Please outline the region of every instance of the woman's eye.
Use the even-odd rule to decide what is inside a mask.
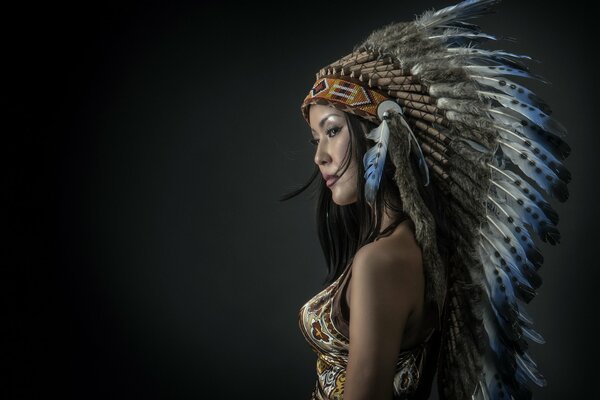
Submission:
[[[339,133],[340,129],[339,127],[332,127],[326,131],[326,133],[328,137],[332,137]],[[319,139],[313,138],[308,141],[314,146],[317,146],[319,142]]]
[[[328,130],[327,131],[328,137],[330,134],[334,135],[340,131],[339,127],[333,127]]]

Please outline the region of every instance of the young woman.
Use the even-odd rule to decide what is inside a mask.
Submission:
[[[314,148],[315,173],[308,184],[283,198],[288,199],[304,191],[316,176],[322,176],[317,211],[319,235],[329,268],[327,286],[299,309],[299,328],[317,356],[317,380],[312,399],[428,399],[436,371],[441,399],[530,399],[528,384],[546,385],[545,380],[526,351],[526,338],[543,344],[521,302],[530,302],[541,282],[537,272],[543,259],[533,240],[533,232],[550,244],[558,243],[557,214],[544,196],[567,200],[570,175],[562,163],[571,149],[561,138],[567,131],[549,115],[549,107],[536,95],[507,77],[533,77],[515,54],[473,48],[478,41],[491,38],[463,20],[487,13],[494,1],[469,0],[436,12],[427,12],[411,23],[395,23],[374,32],[350,54],[322,69],[302,105]]]
[[[359,178],[364,175],[362,158],[368,146],[366,135],[373,127],[351,114],[347,114],[333,107],[315,104],[309,107],[310,123],[315,149],[314,159],[329,193],[322,195],[324,209],[341,206],[341,210],[348,211],[349,216],[332,217],[331,226],[343,226],[327,248],[354,244],[355,248],[348,249],[348,254],[354,254],[350,263],[335,274],[340,277],[327,291],[306,305],[302,312],[319,315],[321,319],[303,318],[302,330],[309,339],[315,334],[319,340],[325,339],[330,355],[342,358],[347,355],[346,347],[351,355],[345,368],[334,362],[329,364],[323,359],[319,365],[323,388],[331,381],[340,395],[345,381],[345,398],[389,398],[393,381],[397,394],[415,392],[425,364],[427,353],[435,327],[435,308],[425,302],[425,279],[421,250],[415,239],[413,221],[403,210],[397,186],[393,182],[394,168],[388,167],[383,173],[381,187],[381,218],[373,222],[365,212],[364,218],[353,218],[352,214],[369,210],[363,195],[364,180]],[[432,376],[420,379],[430,381],[421,385],[424,399],[428,394]],[[432,192],[423,190],[434,211],[435,197]],[[322,302],[323,298],[333,299],[335,307],[329,308]],[[326,338],[327,324],[331,330],[331,338]],[[361,236],[368,236],[361,242],[352,240]],[[316,399],[324,394],[316,392]],[[373,231],[371,223],[376,225]]]

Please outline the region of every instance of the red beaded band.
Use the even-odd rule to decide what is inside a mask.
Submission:
[[[301,109],[305,119],[309,124],[308,106],[312,104],[330,105],[342,111],[355,114],[377,124],[381,122],[377,115],[377,110],[380,103],[390,98],[370,88],[365,87],[349,80],[332,77],[324,77],[317,80],[302,103]]]

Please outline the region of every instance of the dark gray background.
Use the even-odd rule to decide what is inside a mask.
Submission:
[[[3,27],[4,107],[13,128],[7,129],[5,195],[9,202],[4,225],[10,235],[2,274],[5,321],[0,329],[10,339],[2,344],[2,397],[18,399],[60,394],[62,398],[209,398],[270,398],[307,399],[315,380],[315,357],[298,330],[297,310],[320,289],[326,270],[314,227],[313,198],[308,194],[281,204],[277,197],[306,180],[312,170],[312,149],[299,106],[320,67],[346,54],[372,30],[391,22],[412,19],[427,7],[442,8],[451,1],[378,1],[358,4],[308,2],[242,5],[169,2],[34,6],[6,10]],[[518,38],[516,43],[500,42],[489,46],[532,56],[542,63],[529,63],[534,71],[549,79],[553,85],[521,80],[551,105],[556,118],[567,127],[573,152],[566,164],[574,176],[567,204],[554,203],[561,217],[562,243],[555,247],[542,243],[544,285],[528,308],[547,344],[531,346],[531,353],[550,384],[534,394],[541,399],[581,398],[594,390],[598,370],[596,332],[598,272],[597,254],[598,234],[597,110],[598,72],[590,53],[597,47],[588,9],[573,3],[506,1],[493,14],[474,21],[488,33]]]

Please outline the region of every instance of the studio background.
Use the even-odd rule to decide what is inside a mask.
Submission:
[[[3,348],[1,356],[2,398],[27,399],[57,394],[66,399],[164,399],[233,398],[307,399],[315,382],[315,356],[298,330],[298,309],[321,288],[326,270],[314,223],[314,198],[309,193],[280,204],[278,197],[308,180],[314,166],[310,135],[299,108],[319,68],[348,53],[373,30],[391,22],[411,20],[426,9],[451,5],[449,1],[382,1],[352,4],[307,2],[263,4],[168,2],[35,6],[7,9],[3,26],[4,47],[3,108],[7,118],[5,153],[5,228],[8,235],[2,272]],[[551,105],[555,116],[568,130],[572,153],[566,164],[573,176],[568,203],[553,202],[560,216],[561,242],[556,248],[537,240],[546,259],[540,273],[545,282],[528,308],[547,344],[531,344],[531,354],[550,384],[533,392],[538,399],[584,398],[594,392],[597,366],[598,205],[597,64],[590,60],[596,39],[585,8],[563,3],[504,1],[495,14],[474,20],[486,33],[517,38],[517,42],[489,43],[489,47],[525,54],[541,61],[528,63],[534,71],[552,81],[552,85],[519,79]]]

